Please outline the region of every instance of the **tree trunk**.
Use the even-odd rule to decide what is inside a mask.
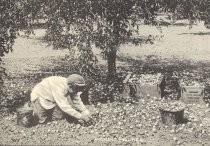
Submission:
[[[112,44],[109,49],[110,49],[110,50],[107,55],[108,67],[108,78],[107,78],[109,83],[112,83],[114,80],[116,76],[116,59],[117,47],[119,43],[119,40],[118,39],[120,35],[119,34],[119,20],[115,19],[113,21],[113,34],[114,38],[115,38],[113,43]]]
[[[113,81],[114,77],[115,79],[116,73],[116,54],[117,50],[116,52],[117,49],[115,48],[111,48],[111,50],[107,55],[108,70],[108,78],[107,78],[109,82]]]

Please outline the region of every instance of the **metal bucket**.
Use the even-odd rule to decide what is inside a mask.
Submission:
[[[179,111],[167,111],[163,109],[160,108],[160,110],[159,108],[161,116],[162,122],[162,123],[168,125],[172,125],[177,124],[175,125],[182,123],[184,120],[184,109],[183,109]]]

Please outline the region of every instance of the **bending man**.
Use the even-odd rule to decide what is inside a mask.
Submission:
[[[33,114],[38,118],[38,122],[41,123],[45,123],[51,120],[61,119],[65,117],[65,115],[67,115],[71,117],[73,117],[73,119],[81,120],[87,123],[90,119],[90,113],[81,100],[80,95],[85,87],[86,86],[85,81],[83,77],[77,74],[73,74],[65,78],[66,77],[54,76],[48,77],[44,79],[33,88],[31,95],[31,99],[33,110]]]

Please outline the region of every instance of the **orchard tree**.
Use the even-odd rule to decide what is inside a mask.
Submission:
[[[75,1],[67,0],[47,0],[43,2],[43,13],[47,19],[47,40],[53,44],[55,48],[63,47],[68,48],[72,51],[75,45],[78,50],[73,52],[80,52],[79,58],[81,66],[85,68],[91,68],[93,64],[97,62],[97,59],[92,51],[93,44],[101,50],[107,60],[108,75],[108,79],[113,79],[116,74],[116,54],[120,47],[120,45],[127,42],[134,32],[138,32],[138,22],[141,21],[147,24],[156,24],[154,18],[160,13],[170,13],[174,14],[174,18],[180,19],[181,18],[188,18],[192,24],[192,21],[198,19],[206,19],[207,13],[207,7],[208,0],[142,0],[144,1],[138,0],[73,0]],[[145,40],[138,39],[140,43]]]
[[[174,14],[175,19],[188,19],[190,23],[190,25],[194,23],[194,22],[198,20],[203,20],[207,25],[207,23],[210,24],[210,1],[208,0],[173,0],[172,4],[171,1],[168,1],[168,4],[170,7],[171,8],[167,10]]]
[[[1,57],[2,57],[7,53],[12,50],[12,46],[14,42],[15,36],[16,27],[16,23],[15,19],[16,17],[15,6],[15,2],[6,0],[1,0],[0,3],[0,65],[1,63]],[[3,84],[3,79],[5,75],[6,77],[5,70],[1,65],[0,67],[0,93],[2,96],[3,92],[2,90]]]
[[[34,20],[39,18],[40,6],[42,4],[37,2],[39,1],[29,0],[1,0],[0,3],[0,59],[7,53],[11,51],[12,51],[12,47],[14,43],[16,37],[18,33],[18,30],[31,30],[32,27]]]
[[[93,46],[99,47],[107,60],[108,76],[110,80],[116,76],[116,54],[122,44],[132,40],[130,38],[134,33],[138,32],[138,22],[141,21],[147,24],[156,24],[154,18],[160,13],[170,13],[174,14],[174,18],[180,19],[181,18],[188,18],[192,22],[197,19],[202,19],[206,20],[209,16],[208,9],[209,11],[209,0],[132,0],[57,0],[0,0],[1,5],[0,7],[1,11],[0,20],[1,27],[0,29],[1,33],[0,40],[1,44],[0,49],[0,55],[2,56],[6,53],[12,50],[12,45],[16,36],[16,30],[21,29],[31,30],[31,29],[35,21],[41,18],[47,20],[47,30],[46,39],[56,48],[64,47],[65,48],[69,48],[70,52],[79,52],[78,58],[81,68],[91,69],[97,60],[92,50]],[[138,42],[143,42],[144,40],[139,39]]]
[[[31,29],[28,28],[32,28],[33,20],[35,20],[39,8],[35,6],[38,6],[37,2],[36,5],[31,5],[31,1],[27,0],[0,0],[0,91],[1,99],[0,99],[2,102],[2,95],[6,94],[3,90],[3,82],[4,80],[7,76],[5,69],[1,66],[2,64],[2,57],[6,55],[5,54],[10,52],[12,51],[12,47],[14,43],[15,39],[18,34],[18,30],[28,30],[24,32],[28,33]]]
[[[97,62],[97,59],[94,55],[92,47],[95,46],[101,50],[107,61],[108,81],[112,82],[116,75],[116,62],[117,52],[122,44],[129,42],[137,44],[140,43],[147,42],[147,40],[139,39],[136,42],[130,39],[133,34],[139,32],[138,27],[139,22],[142,22],[146,24],[157,24],[155,21],[155,17],[160,13],[172,13],[175,19],[189,18],[191,24],[195,20],[205,20],[209,23],[209,0],[132,0],[0,0],[0,58],[12,50],[12,46],[17,35],[18,30],[23,30],[27,33],[31,32],[36,20],[43,19],[47,20],[46,27],[46,39],[56,48],[69,48],[70,52],[78,54],[79,66],[81,70],[85,69],[87,71],[92,69]],[[5,72],[5,69],[0,69],[0,72]]]
[[[128,41],[130,37],[134,33],[132,27],[137,26],[137,21],[141,20],[148,24],[153,22],[154,17],[160,8],[160,5],[157,0],[153,1],[124,0],[78,0],[74,1],[66,0],[59,0],[53,1],[49,0],[44,2],[44,14],[47,15],[47,37],[48,41],[52,43],[56,48],[62,47],[66,47],[72,50],[75,45],[80,53],[79,58],[81,66],[85,68],[91,68],[97,61],[97,59],[92,51],[93,44],[94,45],[102,50],[101,51],[107,60],[108,70],[108,79],[113,79],[116,75],[116,54],[119,49],[120,45]],[[138,40],[141,42],[142,40]]]
[[[1,57],[5,55],[5,53],[7,53],[12,50],[12,46],[14,42],[15,37],[16,23],[15,17],[16,19],[15,6],[14,8],[15,3],[12,1],[1,0],[0,3],[0,12],[1,10],[0,17],[0,55]]]
[[[0,0],[0,102],[1,102],[0,107],[5,106],[4,103],[4,98],[6,95],[6,93],[3,87],[4,79],[5,79],[7,75],[4,68],[1,66],[2,64],[2,58],[5,54],[10,52],[11,50],[12,52],[12,46],[16,37],[16,33],[18,29],[18,26],[20,26],[19,16],[20,12],[19,13],[18,8],[15,0]],[[23,22],[22,20],[21,24]]]

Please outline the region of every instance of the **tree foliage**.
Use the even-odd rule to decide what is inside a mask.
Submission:
[[[210,1],[208,0],[176,0],[174,3],[173,10],[172,12],[176,18],[177,19],[181,19],[185,18],[189,19],[190,23],[192,23],[197,20],[204,20],[205,22],[209,19]]]
[[[43,19],[47,20],[47,33],[46,38],[56,49],[61,47],[68,48],[74,52],[75,46],[79,52],[80,65],[84,68],[91,68],[97,61],[97,59],[92,51],[92,47],[95,46],[101,49],[101,51],[107,59],[109,76],[115,76],[116,72],[116,54],[121,44],[125,43],[132,34],[137,32],[139,21],[148,24],[155,24],[154,18],[160,13],[173,13],[175,18],[179,19],[182,18],[188,18],[192,22],[197,19],[207,19],[209,15],[208,16],[209,0],[203,0],[142,0],[144,1],[136,0],[73,0],[75,1],[67,0],[1,0],[1,13],[0,17],[1,21],[0,23],[1,27],[0,31],[1,33],[0,40],[1,44],[0,49],[0,55],[2,56],[11,50],[16,34],[15,32],[19,29],[23,29],[30,30],[36,20]],[[140,39],[139,42],[144,41]]]
[[[97,63],[97,58],[94,56],[93,47],[99,48],[104,57],[107,61],[108,79],[113,84],[98,86],[98,91],[104,90],[109,93],[114,92],[116,87],[113,79],[116,77],[116,62],[117,52],[122,44],[130,42],[136,44],[148,41],[141,39],[131,39],[134,33],[142,32],[138,29],[139,24],[156,24],[155,19],[159,13],[172,14],[174,19],[189,19],[191,24],[196,20],[204,20],[206,24],[210,24],[210,4],[209,0],[130,0],[0,0],[0,60],[8,52],[12,51],[12,47],[19,30],[25,31],[26,34],[30,34],[36,23],[40,20],[46,21],[46,40],[56,48],[68,48],[72,54],[77,54],[76,58],[78,61],[78,67],[81,71],[88,72],[95,74],[97,70],[94,65]],[[5,76],[5,69],[0,68],[0,94],[2,95],[3,76]]]
[[[160,13],[172,13],[176,19],[187,18],[192,22],[197,19],[208,20],[209,14],[209,1],[207,0],[143,0],[144,1],[136,0],[73,0],[75,1],[67,0],[1,0],[0,3],[1,4],[0,9],[1,12],[0,17],[0,57],[12,50],[13,43],[19,29],[29,32],[35,23],[36,20],[44,19],[47,23],[46,24],[47,29],[46,38],[55,48],[69,48],[70,52],[79,52],[78,58],[80,66],[84,69],[88,69],[93,68],[93,65],[97,62],[97,58],[94,55],[92,48],[95,46],[101,49],[101,52],[107,60],[109,77],[113,78],[116,74],[116,54],[121,44],[126,43],[133,34],[138,32],[138,25],[140,21],[147,24],[156,24],[154,18]],[[139,38],[138,43],[144,41]]]
[[[47,23],[48,27],[47,34],[47,39],[56,47],[66,47],[72,50],[75,45],[80,53],[79,59],[82,66],[88,68],[90,68],[93,64],[97,62],[97,58],[93,55],[92,49],[93,45],[101,49],[101,51],[107,59],[109,77],[114,77],[116,73],[116,54],[121,44],[125,43],[132,34],[134,32],[132,27],[137,26],[137,21],[142,20],[148,24],[152,22],[154,17],[161,6],[155,1],[118,0],[101,0],[97,1],[93,0],[81,0],[75,1],[59,0],[57,1],[47,1],[45,4],[45,13],[47,16]]]
[[[93,45],[101,49],[101,53],[103,53],[107,60],[109,77],[115,76],[116,72],[116,54],[121,44],[127,42],[128,38],[138,31],[138,22],[140,21],[147,24],[156,24],[154,18],[160,13],[170,13],[174,14],[174,18],[180,19],[181,18],[188,18],[192,24],[192,21],[198,19],[206,19],[207,13],[207,0],[174,0],[170,1],[166,0],[145,0],[143,1],[135,0],[79,0],[75,1],[61,0],[55,1],[45,1],[44,6],[44,13],[47,17],[47,39],[56,47],[65,47],[72,49],[75,45],[80,53],[79,59],[82,66],[88,68],[97,62],[97,58],[93,55],[92,49]],[[142,42],[141,38],[139,41]]]

